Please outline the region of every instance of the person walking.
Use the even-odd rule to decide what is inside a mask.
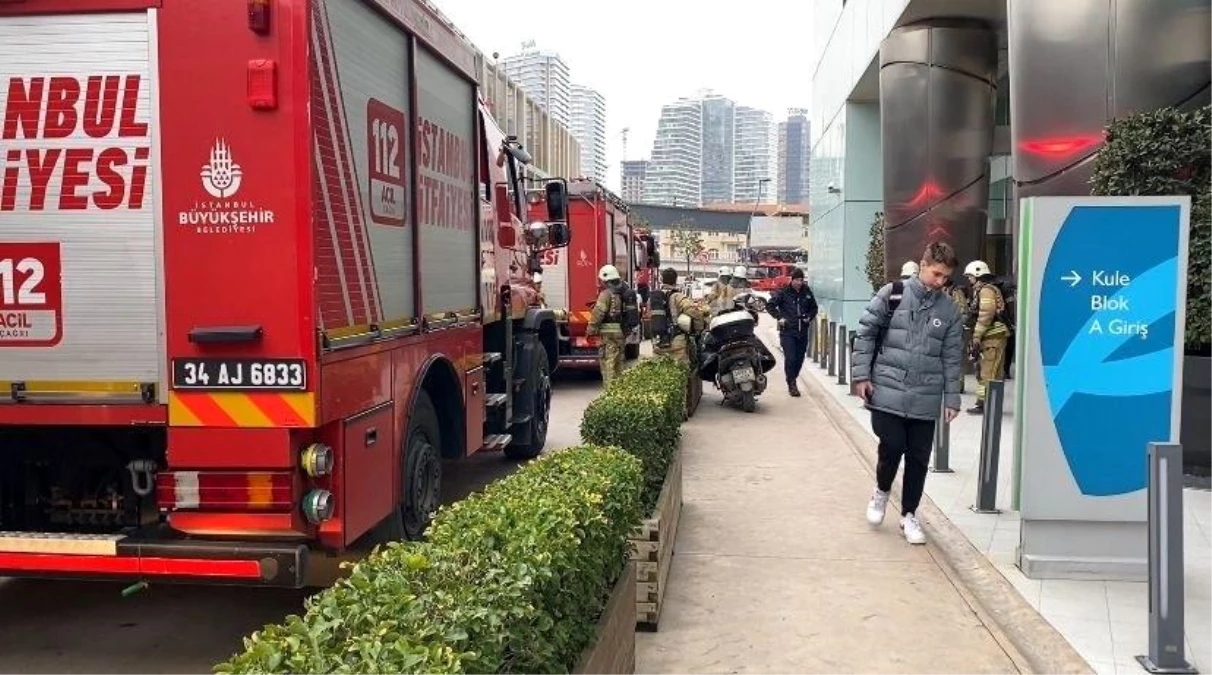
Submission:
[[[599,361],[601,374],[604,386],[608,386],[610,382],[622,372],[622,360],[625,338],[622,325],[623,315],[622,281],[616,266],[607,264],[600,268],[598,278],[602,288],[593,307],[586,331],[586,336],[600,336]]]
[[[975,404],[966,411],[970,414],[977,415],[983,414],[988,381],[1003,381],[1004,363],[1010,331],[1008,326],[1009,320],[1005,317],[1006,305],[1004,296],[987,264],[983,261],[975,260],[966,265],[964,272],[973,290],[967,321],[972,326],[972,335],[969,347],[972,352],[979,355],[979,363]]]
[[[873,297],[860,320],[852,363],[853,390],[871,412],[872,428],[878,439],[877,484],[866,510],[867,521],[873,526],[882,525],[891,489],[902,458],[906,459],[902,483],[900,526],[909,544],[925,544],[925,534],[916,515],[924,490],[936,421],[941,413],[948,423],[959,413],[963,316],[942,290],[958,264],[953,247],[939,241],[926,246],[918,275],[884,285]]]
[[[789,284],[776,291],[767,304],[767,310],[778,322],[780,342],[784,355],[784,369],[790,395],[797,398],[801,395],[797,383],[798,376],[804,362],[808,345],[809,328],[818,314],[818,305],[810,288],[805,282],[803,270],[798,267],[792,270]]]

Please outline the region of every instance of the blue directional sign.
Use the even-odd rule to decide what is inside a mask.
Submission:
[[[1150,441],[1167,441],[1173,436],[1171,428],[1179,305],[1177,296],[1182,209],[1177,205],[1139,206],[1090,206],[1074,206],[1062,223],[1046,261],[1039,300],[1039,340],[1047,398],[1065,458],[1081,492],[1087,495],[1118,495],[1144,489],[1147,478],[1146,448]]]
[[[1189,197],[1041,197],[1022,200],[1020,214],[1014,422],[1016,471],[1015,504],[1023,513],[1019,565],[1032,578],[1137,578],[1146,572],[1145,529],[1148,443],[1176,441],[1179,433]]]

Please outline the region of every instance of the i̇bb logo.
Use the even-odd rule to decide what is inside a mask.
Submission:
[[[406,129],[404,113],[372,98],[367,102],[367,124],[368,142],[370,214],[372,222],[382,225],[403,226],[407,209],[404,166]]]
[[[47,347],[56,345],[61,340],[62,330],[61,246],[57,243],[2,243],[0,247],[0,347]]]

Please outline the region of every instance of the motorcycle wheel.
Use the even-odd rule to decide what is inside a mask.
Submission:
[[[756,399],[755,394],[751,391],[746,392],[742,392],[742,407],[745,412],[750,413],[754,412],[756,408]]]

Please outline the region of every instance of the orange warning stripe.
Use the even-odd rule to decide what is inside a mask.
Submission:
[[[204,427],[247,427],[262,428],[285,427],[310,427],[315,425],[315,394],[310,392],[293,392],[289,393],[261,392],[248,393],[240,392],[173,392],[169,393],[169,426]]]

